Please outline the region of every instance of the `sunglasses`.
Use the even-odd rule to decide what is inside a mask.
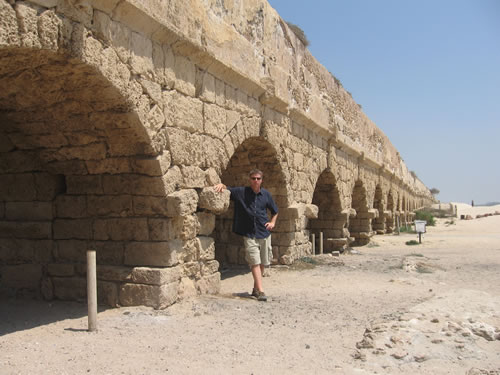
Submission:
[[[259,177],[249,177],[253,180],[260,180],[263,178]]]

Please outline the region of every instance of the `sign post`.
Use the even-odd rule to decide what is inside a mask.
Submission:
[[[419,243],[421,243],[421,239],[422,233],[426,233],[426,221],[424,220],[416,220],[414,221],[415,225],[415,231],[418,233],[419,237]]]

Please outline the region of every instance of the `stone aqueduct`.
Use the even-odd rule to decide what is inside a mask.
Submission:
[[[36,295],[48,299],[79,299],[85,297],[85,250],[97,249],[99,298],[111,306],[144,304],[161,309],[187,296],[219,292],[221,264],[242,264],[242,245],[230,230],[230,211],[228,194],[215,194],[211,186],[221,181],[229,185],[245,183],[247,170],[256,166],[265,172],[265,187],[273,193],[281,212],[272,242],[275,258],[286,265],[311,252],[310,233],[324,233],[326,251],[367,243],[372,235],[392,232],[397,216],[403,222],[411,218],[413,210],[433,200],[429,191],[408,169],[386,136],[368,119],[338,81],[319,64],[265,0],[34,0],[26,1],[0,0],[0,295]]]

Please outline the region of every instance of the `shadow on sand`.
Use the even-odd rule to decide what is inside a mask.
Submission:
[[[45,301],[30,299],[6,298],[0,300],[0,336],[6,335],[15,332],[29,329],[61,321],[68,321],[64,329],[74,331],[87,331],[87,321],[83,328],[81,322],[75,321],[87,316],[88,311],[86,303],[63,301]],[[110,307],[102,306],[98,306],[98,312],[106,311]]]

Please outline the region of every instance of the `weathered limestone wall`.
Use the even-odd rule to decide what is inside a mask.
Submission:
[[[146,304],[160,309],[182,298],[202,293],[218,293],[220,280],[219,265],[244,263],[240,238],[230,232],[232,214],[228,194],[216,194],[211,187],[221,181],[228,185],[245,184],[247,171],[258,166],[265,173],[264,186],[273,193],[281,212],[272,240],[275,260],[286,264],[311,252],[310,233],[324,232],[326,252],[368,242],[372,235],[392,232],[396,218],[411,220],[413,210],[433,200],[423,182],[413,178],[387,137],[366,117],[340,84],[314,59],[266,1],[252,1],[56,0],[0,1],[0,295],[36,295],[48,299],[80,299],[85,297],[85,250],[97,249],[99,299],[111,306]]]

